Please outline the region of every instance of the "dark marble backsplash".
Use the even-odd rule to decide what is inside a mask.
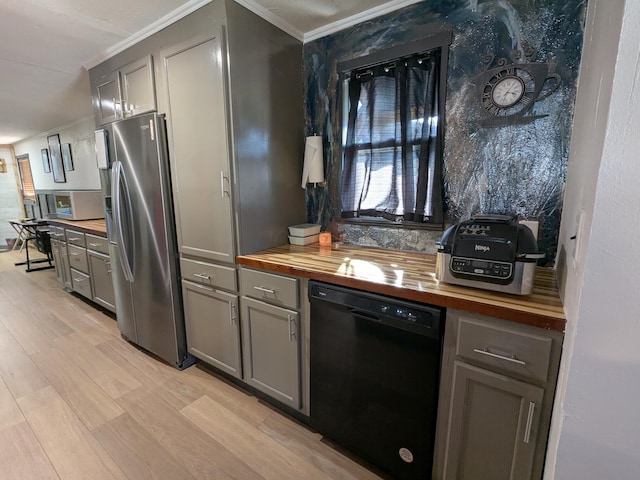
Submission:
[[[447,223],[454,223],[478,213],[518,214],[521,218],[540,220],[539,246],[546,254],[544,264],[551,265],[555,258],[558,236],[586,11],[586,0],[466,0],[427,0],[308,43],[304,45],[305,105],[306,133],[324,136],[326,183],[325,187],[309,187],[307,191],[308,220],[321,224],[350,243],[433,253],[441,232],[400,228],[369,227],[334,221],[340,216],[339,191],[341,123],[339,99],[340,80],[336,70],[337,62],[357,57],[417,39],[442,30],[453,31],[447,79],[444,157],[444,183]],[[502,58],[507,63],[543,63],[560,78],[560,86],[547,97],[535,102],[526,117],[510,119],[499,126],[483,126],[484,112],[481,107],[477,85],[486,70],[496,66]],[[543,91],[554,84],[548,81]]]

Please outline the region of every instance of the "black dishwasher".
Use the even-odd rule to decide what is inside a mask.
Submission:
[[[310,352],[310,424],[323,435],[348,449],[397,479],[430,479],[432,468],[437,404],[444,324],[444,309],[318,282],[309,281],[309,296],[311,309]]]

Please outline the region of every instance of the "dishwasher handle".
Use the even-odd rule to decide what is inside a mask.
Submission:
[[[366,321],[371,321],[376,322],[381,324],[382,320],[380,317],[369,312],[365,312],[357,309],[352,308],[348,308],[349,312],[355,317]]]

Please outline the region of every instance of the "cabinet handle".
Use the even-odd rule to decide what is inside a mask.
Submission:
[[[276,290],[263,287],[259,286],[254,286],[253,288],[257,290],[262,292],[267,293],[274,295],[276,294]]]
[[[230,312],[230,324],[232,327],[234,323],[237,320],[235,312],[236,308],[235,304],[233,302],[229,302]]]
[[[231,195],[229,191],[225,190],[225,179],[229,181],[230,182],[229,178],[225,176],[224,171],[220,171],[221,189],[221,196],[224,200],[225,196],[231,197]]]
[[[502,360],[508,361],[522,366],[526,365],[526,361],[519,360],[513,357],[509,357],[490,352],[491,351],[477,349],[473,349],[474,352],[480,354],[488,356]]]
[[[77,237],[72,237],[67,240],[69,241],[77,241],[82,239],[78,237]]]
[[[531,432],[534,413],[535,407],[535,403],[530,401],[527,419],[525,428],[524,437],[524,443],[527,444],[529,443],[530,439]]]
[[[197,273],[193,274],[194,277],[199,278],[203,280],[210,281],[211,278],[210,275],[204,274],[200,274]]]
[[[289,339],[290,343],[294,339],[295,335],[295,322],[291,315],[287,315],[288,321],[289,335]]]
[[[98,247],[103,245],[103,243],[89,243],[90,246],[94,247]]]
[[[78,256],[82,254],[79,253],[73,252],[69,254],[72,256]]]

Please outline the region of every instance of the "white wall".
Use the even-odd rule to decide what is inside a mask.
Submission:
[[[17,167],[10,147],[0,146],[0,157],[6,161],[7,169],[7,173],[0,173],[0,245],[5,246],[7,238],[16,238],[16,233],[10,225],[7,220],[12,219],[17,219],[23,217],[23,213],[17,181],[18,176],[17,171]]]
[[[35,186],[36,190],[100,189],[99,173],[95,161],[95,145],[94,134],[95,126],[93,117],[88,117],[72,124],[55,129],[16,143],[14,147],[16,157],[28,153],[30,161]],[[60,137],[60,143],[70,143],[73,158],[74,170],[66,173],[66,183],[56,183],[53,179],[53,173],[45,173],[41,156],[41,149],[48,147],[47,136],[58,133]]]
[[[640,348],[640,251],[637,246],[640,229],[640,160],[640,58],[638,52],[640,41],[640,2],[617,0],[590,0],[582,68],[577,103],[560,242],[559,267],[568,325],[545,477],[561,480],[588,479],[638,479],[640,470]],[[575,233],[575,218],[580,209],[585,211],[585,234],[582,242],[583,254],[575,264],[571,258],[575,243],[568,238]]]

